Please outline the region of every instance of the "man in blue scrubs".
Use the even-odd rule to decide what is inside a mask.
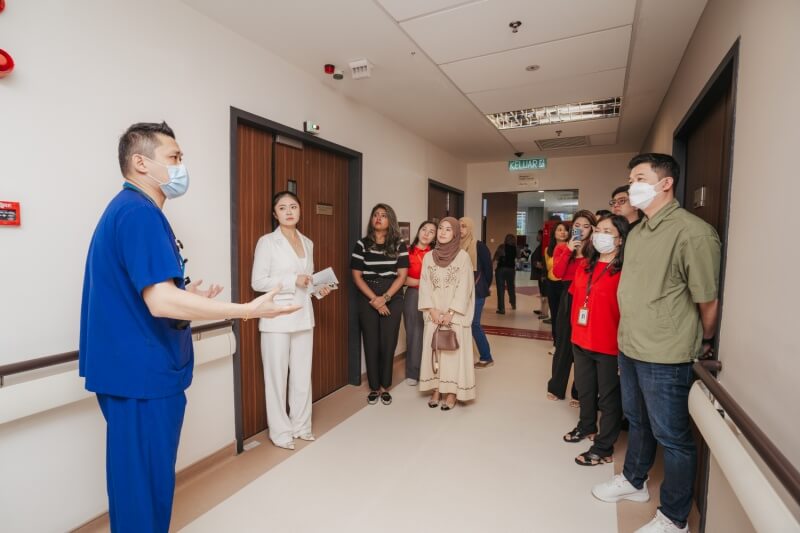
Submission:
[[[112,532],[167,532],[171,516],[177,451],[186,403],[185,390],[192,383],[193,355],[190,320],[271,317],[295,311],[298,307],[278,307],[271,301],[277,289],[243,305],[211,300],[223,289],[215,284],[202,290],[199,283],[185,285],[184,264],[176,238],[162,210],[165,200],[179,197],[188,190],[189,179],[174,133],[166,123],[141,123],[132,125],[120,138],[118,158],[124,181],[122,189],[109,203],[94,232],[86,263],[81,313],[79,374],[86,378],[86,389],[95,393],[107,424],[106,461],[110,520]]]

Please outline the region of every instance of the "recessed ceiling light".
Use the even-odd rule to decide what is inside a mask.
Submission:
[[[543,198],[541,199],[539,200],[543,202],[547,201]]]
[[[544,193],[546,191],[542,190],[540,190],[536,192],[540,193]]]
[[[530,72],[539,70],[541,67],[538,65],[532,64],[534,65],[529,65],[525,67],[525,70]]]
[[[489,114],[485,116],[500,130],[588,120],[619,117],[620,113],[622,96],[595,101],[565,104]]]

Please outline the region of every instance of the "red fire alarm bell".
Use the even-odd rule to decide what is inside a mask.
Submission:
[[[17,202],[8,202],[0,201],[0,226],[19,226],[21,223],[21,217],[20,204]]]
[[[335,67],[335,65],[331,64],[326,64],[325,63],[324,68],[325,73],[330,75],[334,73]]]
[[[0,12],[2,12],[5,8],[5,0],[0,0]]]
[[[14,67],[14,62],[12,57],[8,53],[1,49],[0,50],[0,78],[4,77],[11,73]]]

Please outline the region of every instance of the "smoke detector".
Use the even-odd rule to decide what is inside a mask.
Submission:
[[[367,59],[361,59],[348,63],[351,70],[351,75],[352,79],[356,80],[361,79],[370,78],[373,66]]]

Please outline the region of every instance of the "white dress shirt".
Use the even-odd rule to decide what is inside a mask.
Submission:
[[[313,262],[313,244],[311,240],[297,232],[303,246],[305,258],[299,257],[279,227],[273,232],[260,237],[255,250],[251,284],[254,291],[267,292],[280,284],[282,289],[275,299],[276,303],[284,305],[300,305],[301,309],[293,313],[272,318],[260,318],[258,329],[262,332],[294,332],[312,329],[315,324],[311,298],[312,288],[297,288],[296,283],[297,276],[303,274],[312,275],[314,267]]]

